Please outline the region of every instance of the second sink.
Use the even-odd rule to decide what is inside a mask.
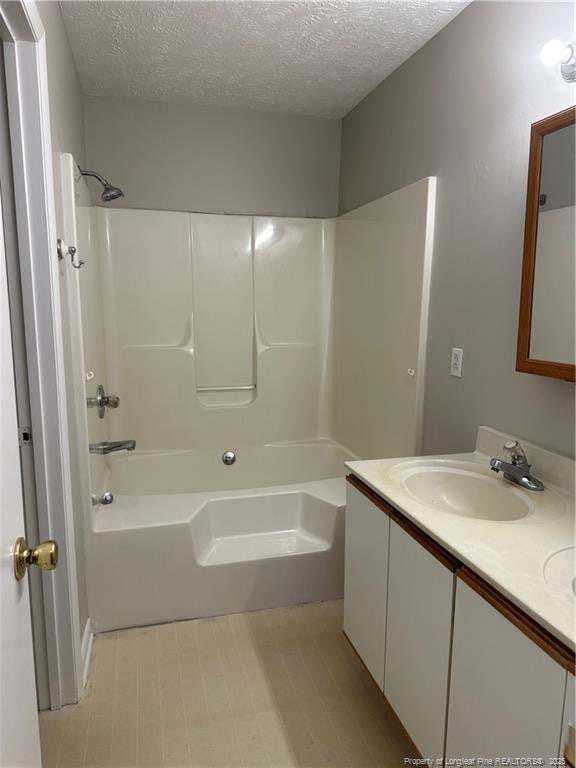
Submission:
[[[558,551],[550,556],[546,561],[544,567],[544,577],[547,583],[552,587],[568,596],[572,597],[576,597],[576,547],[569,547]]]

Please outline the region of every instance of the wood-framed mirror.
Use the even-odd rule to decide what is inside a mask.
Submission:
[[[575,350],[576,342],[575,291],[576,269],[575,239],[576,107],[572,107],[532,124],[531,128],[522,277],[518,335],[516,370],[575,382]]]

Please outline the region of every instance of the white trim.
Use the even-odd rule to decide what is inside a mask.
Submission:
[[[0,36],[3,41],[15,43],[19,41],[38,42],[44,35],[43,26],[35,4],[32,0],[18,0],[14,2],[1,0],[0,5]]]
[[[419,336],[416,371],[416,454],[421,455],[423,447],[423,434],[424,404],[428,335],[430,298],[434,247],[436,207],[437,195],[437,177],[428,177],[427,201],[426,210],[426,224],[422,281]]]
[[[13,5],[20,5],[25,18],[26,24],[25,29],[22,30],[22,39],[30,39],[25,35],[28,33],[34,42],[38,42],[44,38],[45,32],[37,7],[35,0],[21,0]]]
[[[92,650],[94,635],[92,629],[91,619],[89,617],[86,622],[83,634],[81,647],[82,665],[82,676],[83,688],[87,685],[90,667]]]
[[[55,538],[59,543],[61,555],[57,571],[43,579],[44,606],[50,686],[50,704],[53,709],[77,701],[82,690],[82,668],[73,519],[72,515],[64,363],[57,261],[53,171],[49,115],[46,52],[42,26],[34,3],[24,1],[0,3],[0,34],[3,39],[14,180],[14,186],[27,352],[39,529],[41,538]]]

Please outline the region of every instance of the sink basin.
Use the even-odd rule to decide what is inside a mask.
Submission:
[[[532,505],[524,492],[492,476],[490,471],[481,466],[466,462],[447,462],[439,460],[422,460],[414,462],[406,462],[396,466],[391,475],[402,488],[418,501],[430,508],[467,518],[500,522],[512,521],[521,519],[532,513]]]
[[[547,558],[543,569],[545,581],[552,587],[561,592],[576,597],[576,547],[569,547],[558,551]]]

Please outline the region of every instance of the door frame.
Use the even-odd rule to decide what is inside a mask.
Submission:
[[[78,701],[83,689],[80,630],[70,468],[63,340],[61,320],[52,149],[50,122],[45,32],[34,2],[30,0],[0,1],[0,38],[3,44],[14,185],[14,193],[27,363],[39,535],[41,539],[56,538],[60,548],[60,562],[52,578],[43,579],[43,592],[50,705],[53,710]]]

